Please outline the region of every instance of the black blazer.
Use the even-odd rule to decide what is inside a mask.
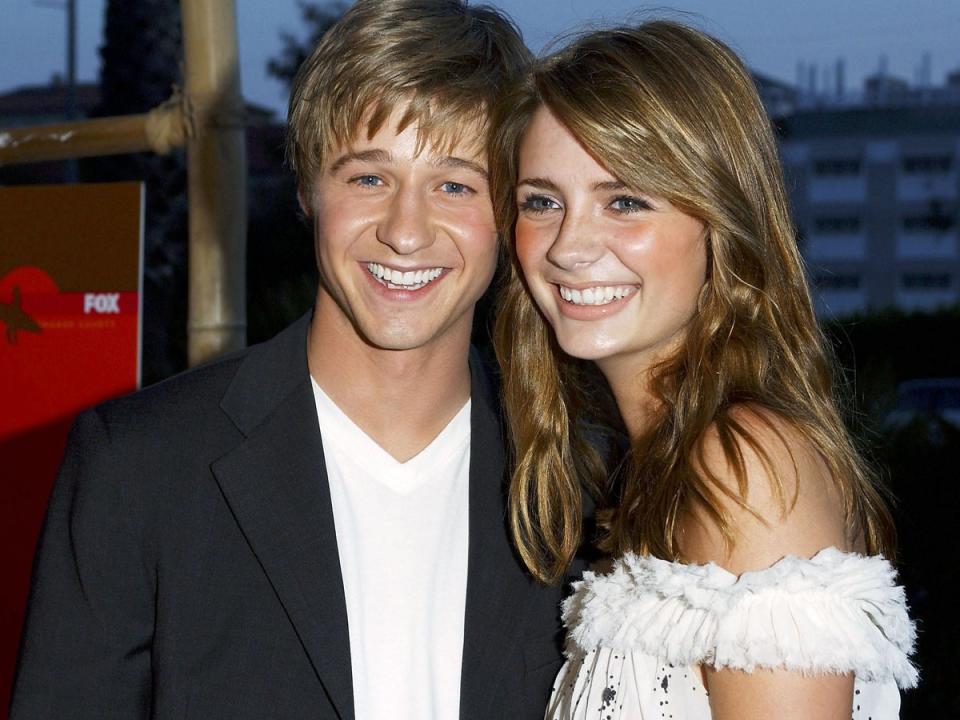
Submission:
[[[11,718],[204,718],[354,718],[346,608],[321,440],[306,360],[306,317],[267,342],[85,413],[76,422],[51,500],[38,552],[11,709]],[[541,718],[560,660],[559,589],[538,587],[523,571],[512,550],[504,522],[504,451],[495,395],[476,361],[472,359],[472,441],[470,474],[468,571],[460,718]]]

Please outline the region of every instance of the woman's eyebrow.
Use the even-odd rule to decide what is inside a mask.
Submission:
[[[550,180],[545,178],[538,178],[526,178],[519,181],[517,185],[528,185],[535,188],[547,191],[556,192],[559,190],[558,186]]]
[[[613,180],[611,181],[604,181],[598,182],[593,185],[593,190],[598,191],[617,191],[628,190],[630,187],[623,182],[618,180]]]

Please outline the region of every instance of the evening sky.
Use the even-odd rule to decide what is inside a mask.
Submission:
[[[506,10],[519,25],[529,45],[536,51],[557,35],[591,22],[598,23],[622,20],[641,10],[644,16],[665,16],[690,22],[730,43],[756,71],[790,83],[796,82],[798,62],[817,63],[817,81],[822,88],[828,72],[830,88],[837,59],[844,58],[846,89],[858,89],[864,77],[878,70],[884,55],[889,73],[914,81],[925,52],[930,52],[931,80],[939,85],[947,72],[960,68],[960,1],[952,0],[675,0],[671,4],[652,6],[629,0],[496,0],[492,3]],[[54,73],[63,73],[65,50],[65,12],[48,6],[48,0],[0,0],[0,93],[24,85],[46,83]],[[266,75],[265,63],[281,49],[280,30],[304,35],[296,0],[237,0],[243,93],[250,100],[275,109],[283,116],[286,99],[283,85]],[[105,0],[78,0],[78,79],[92,81],[97,76]]]

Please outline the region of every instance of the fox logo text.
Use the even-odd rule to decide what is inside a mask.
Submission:
[[[84,314],[120,314],[119,301],[120,293],[85,293],[83,310]]]

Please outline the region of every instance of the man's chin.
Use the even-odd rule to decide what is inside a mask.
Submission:
[[[396,328],[380,328],[357,328],[358,334],[367,345],[373,348],[388,351],[400,351],[413,350],[425,347],[436,341],[439,333],[427,331],[421,328],[412,328],[406,327]]]

